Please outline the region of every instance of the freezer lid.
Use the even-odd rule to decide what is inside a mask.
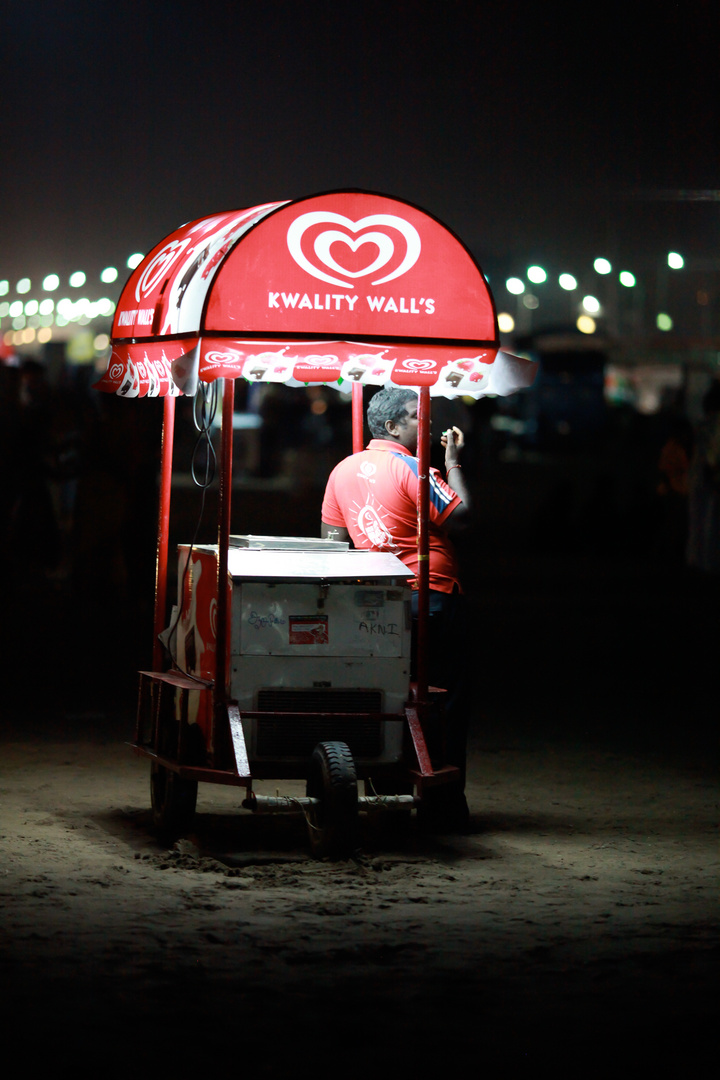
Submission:
[[[386,580],[401,583],[413,578],[414,574],[392,553],[348,549],[331,551],[299,550],[273,550],[236,547],[230,549],[228,556],[228,571],[233,580],[262,581],[311,582]]]

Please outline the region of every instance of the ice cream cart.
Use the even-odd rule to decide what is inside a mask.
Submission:
[[[406,202],[365,191],[340,191],[214,215],[184,225],[158,244],[131,274],[114,313],[111,357],[98,389],[128,397],[163,396],[164,404],[156,573],[153,668],[141,672],[134,749],[150,760],[153,821],[164,838],[178,837],[192,828],[199,781],[244,788],[243,806],[261,813],[304,813],[314,853],[335,857],[349,854],[357,843],[357,813],[429,807],[435,793],[459,783],[459,771],[443,762],[441,737],[429,749],[428,730],[439,721],[427,678],[429,425],[430,397],[506,395],[531,384],[536,365],[500,350],[494,304],[485,277],[464,244],[435,218]],[[410,572],[390,550],[355,550],[336,540],[231,534],[234,381],[333,386],[352,394],[353,452],[363,446],[363,387],[411,386],[418,391],[418,618],[416,672],[411,680]],[[217,544],[178,546],[178,599],[168,613],[168,535],[176,396],[220,388],[222,400]],[[259,795],[253,781],[305,779],[306,796]]]

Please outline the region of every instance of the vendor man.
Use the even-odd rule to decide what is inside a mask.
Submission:
[[[385,388],[375,394],[368,405],[367,420],[372,438],[366,450],[340,461],[330,475],[323,500],[321,536],[351,541],[358,548],[392,552],[417,574],[418,392],[408,388]],[[436,469],[430,468],[429,533],[429,682],[448,690],[446,761],[460,768],[464,787],[467,709],[461,707],[460,697],[462,657],[466,647],[462,596],[456,557],[447,532],[468,517],[470,498],[459,460],[465,440],[460,428],[455,427],[444,432],[441,439],[445,452],[446,481]],[[413,615],[417,613],[417,591],[413,592]]]

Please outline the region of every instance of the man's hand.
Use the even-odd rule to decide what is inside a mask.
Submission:
[[[463,432],[456,425],[443,432],[441,438],[441,443],[445,450],[445,464],[446,472],[451,466],[459,464],[459,456],[465,444],[465,440]]]

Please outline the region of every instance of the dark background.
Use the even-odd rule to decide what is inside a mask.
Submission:
[[[718,8],[711,2],[587,6],[509,2],[364,2],[351,6],[325,2],[209,3],[71,0],[59,6],[28,0],[4,8],[0,80],[4,160],[0,185],[0,258],[5,276],[91,269],[149,247],[183,222],[212,212],[341,187],[366,187],[414,202],[445,220],[489,267],[510,256],[577,261],[615,249],[626,257],[656,259],[677,246],[688,256],[717,256]]]
[[[365,187],[414,202],[446,221],[491,271],[521,259],[580,264],[601,253],[653,269],[672,247],[700,263],[718,259],[718,4],[710,2],[586,6],[526,3],[246,3],[70,2],[54,5],[27,0],[3,12],[0,65],[3,165],[0,175],[0,275],[9,278],[94,269],[151,246],[184,221],[219,210],[341,187]],[[478,689],[470,730],[477,745],[590,745],[662,752],[681,769],[689,759],[704,768],[717,750],[718,578],[688,569],[683,555],[687,505],[659,494],[659,455],[676,418],[670,411],[644,417],[629,408],[607,412],[592,439],[534,446],[491,425],[502,405],[481,402],[460,419],[468,431],[467,467],[478,510],[474,527],[458,545],[472,612]],[[29,408],[17,409],[20,375],[3,368],[1,452],[4,587],[2,602],[3,710],[8,731],[18,738],[56,738],[90,723],[131,735],[137,669],[150,663],[157,461],[162,403],[98,399],[81,380],[57,393],[39,385]],[[232,529],[262,533],[317,533],[324,480],[333,462],[348,451],[347,415],[276,401],[260,467],[246,472],[240,452]],[[170,544],[189,539],[199,514],[198,492],[176,484]],[[187,475],[194,438],[185,403],[180,409],[177,472]],[[198,538],[213,541],[213,494]],[[605,1044],[603,1017],[588,1013],[588,1028]],[[693,1037],[687,1013],[680,1039]],[[672,950],[663,978],[672,980]]]

